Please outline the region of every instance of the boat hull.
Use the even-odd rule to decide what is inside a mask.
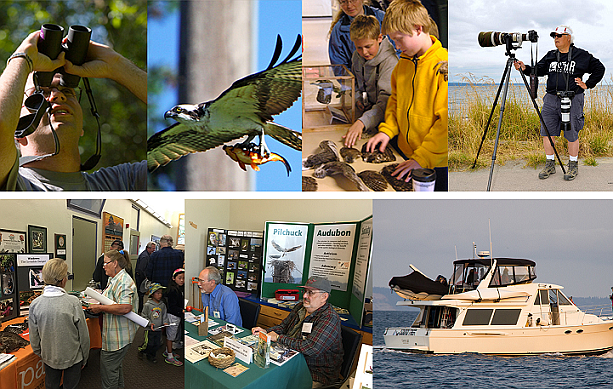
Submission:
[[[517,355],[559,354],[570,355],[603,354],[613,349],[613,320],[599,323],[576,326],[547,326],[516,328],[505,327],[497,328],[489,328],[465,327],[460,329],[393,327],[386,330],[384,337],[386,348],[411,352],[443,354],[476,353],[494,355]]]

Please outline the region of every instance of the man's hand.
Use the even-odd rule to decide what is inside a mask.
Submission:
[[[386,147],[390,140],[389,136],[386,134],[382,132],[378,132],[377,134],[368,140],[366,150],[368,152],[373,152],[378,144],[380,143],[381,145],[379,149],[382,152],[384,152]]]
[[[390,175],[395,176],[401,181],[406,174],[406,178],[403,180],[406,182],[410,181],[411,178],[410,171],[414,169],[418,169],[423,167],[419,163],[412,159],[409,159],[399,164],[395,170]]]
[[[518,60],[514,62],[514,66],[516,70],[520,70],[521,67],[521,71],[524,71],[526,68],[525,64],[522,61]]]
[[[270,336],[271,340],[271,341],[275,341],[275,343],[278,339],[278,334],[275,332],[273,331],[267,334]]]
[[[16,53],[21,52],[26,53],[32,61],[33,67],[32,71],[52,71],[64,65],[65,63],[65,54],[63,50],[54,61],[47,56],[39,52],[37,46],[40,35],[40,31],[35,31],[28,36],[15,51]]]
[[[576,77],[575,80],[576,84],[581,87],[581,88],[585,90],[587,89],[587,85],[580,79],[582,78]]]
[[[253,327],[252,330],[252,334],[255,334],[261,332],[266,333],[266,331],[260,327]]]
[[[346,140],[344,143],[346,147],[352,147],[357,141],[361,139],[362,132],[365,126],[361,120],[358,120],[348,129],[347,133],[342,137]]]
[[[114,71],[121,71],[118,66],[121,56],[109,47],[105,45],[90,41],[88,51],[88,55],[85,63],[80,66],[75,65],[67,60],[64,68],[67,73],[73,74],[81,77],[96,78],[108,78],[112,79],[115,75]]]

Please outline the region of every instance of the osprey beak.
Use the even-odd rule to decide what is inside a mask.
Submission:
[[[164,115],[164,119],[173,118],[176,116],[176,113],[171,110],[167,111],[166,111]]]

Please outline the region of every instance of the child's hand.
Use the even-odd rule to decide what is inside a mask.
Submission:
[[[410,171],[416,169],[422,168],[420,164],[413,159],[409,159],[399,164],[394,172],[391,173],[392,176],[397,176],[397,179],[402,180],[406,174],[405,182],[409,182],[411,178]]]
[[[154,325],[152,322],[150,325],[151,330],[154,331]]]
[[[365,107],[362,101],[361,100],[357,100],[356,103],[356,107],[357,107],[359,111],[364,111],[364,107]]]
[[[352,147],[357,141],[361,139],[362,132],[364,127],[364,125],[361,120],[357,120],[348,130],[346,134],[342,137],[346,140],[344,143],[346,147]]]
[[[366,151],[369,152],[373,152],[375,149],[377,144],[381,143],[379,150],[384,153],[386,147],[389,142],[390,138],[389,136],[382,132],[378,132],[377,134],[370,139],[367,143]]]

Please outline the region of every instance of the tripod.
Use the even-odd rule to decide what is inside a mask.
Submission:
[[[488,184],[487,191],[490,191],[499,140],[500,133],[507,96],[511,70],[512,66],[517,60],[512,50],[511,40],[507,38],[506,46],[507,50],[506,55],[509,57],[506,64],[489,117],[472,168],[475,168],[482,146],[486,137],[491,120],[501,92],[503,90],[503,95],[501,104],[494,148],[492,156]],[[524,84],[528,91],[530,98],[542,124],[546,131],[548,138],[564,174],[566,174],[563,164],[558,154],[548,129],[544,121],[535,99],[530,92],[530,88],[525,75],[520,71]]]

